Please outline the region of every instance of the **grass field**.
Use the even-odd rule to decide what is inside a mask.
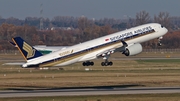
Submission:
[[[154,86],[158,87],[163,86],[180,86],[180,59],[177,59],[180,53],[143,53],[136,56],[134,56],[130,59],[120,54],[114,54],[110,60],[113,60],[114,64],[113,66],[102,67],[100,64],[103,60],[101,59],[95,60],[95,66],[92,67],[84,67],[79,63],[63,67],[63,69],[59,69],[58,67],[52,67],[48,70],[29,69],[25,69],[18,66],[8,66],[0,65],[0,90],[7,89],[26,89],[49,88],[55,88],[74,87],[78,87],[101,86],[131,86],[131,85],[139,87],[144,86]],[[147,95],[123,95],[101,96],[77,96],[69,98],[70,97],[48,97],[44,99],[44,97],[40,98],[17,98],[13,101],[32,101],[40,99],[39,101],[55,101],[125,101],[131,101],[129,100],[138,101],[151,101],[155,99],[159,101],[178,101],[180,98],[179,94],[162,94],[158,95],[152,94]],[[24,59],[20,55],[10,54],[0,54],[0,64],[7,62],[17,61],[21,61]],[[5,99],[0,99],[6,101],[11,101],[7,98]],[[153,59],[142,59],[144,58],[153,57]],[[87,68],[90,70],[88,71],[84,70]],[[159,57],[161,59],[155,59]]]
[[[179,86],[180,82],[180,62],[179,64],[180,59],[173,59],[169,58],[161,59],[149,59],[145,60],[140,58],[141,59],[135,60],[132,59],[128,60],[123,60],[124,57],[118,57],[119,55],[121,56],[121,54],[119,54],[111,57],[114,63],[114,65],[105,67],[100,66],[100,63],[104,60],[95,60],[95,66],[84,67],[79,63],[63,67],[63,69],[59,69],[58,67],[52,67],[48,70],[28,69],[21,68],[20,66],[7,66],[1,65],[0,70],[0,85],[1,89],[7,89],[17,87],[25,87],[32,88],[36,87],[41,88],[52,88],[71,87],[100,86],[108,86],[115,85],[119,86],[124,85],[150,86]],[[0,62],[2,64],[5,62],[9,62],[8,60],[12,61],[13,60],[23,60],[23,59],[20,55],[6,54],[1,54],[0,56],[3,61]],[[142,57],[146,56],[147,52],[143,54],[145,55],[141,54],[136,57]],[[85,67],[89,69],[89,71],[85,71]],[[151,53],[151,57],[152,55],[156,53]],[[116,59],[121,58],[121,60]],[[137,58],[135,57],[130,57],[133,58]],[[177,55],[174,54],[176,57],[178,54]],[[129,57],[125,57],[126,59]],[[165,55],[167,54],[162,54]]]
[[[64,70],[58,70],[58,68],[53,68],[49,70],[24,69],[21,68],[17,66],[16,67],[8,66],[2,66],[0,72],[0,86],[2,89],[4,88],[19,87],[40,87],[53,88],[68,87],[72,87],[77,86],[75,87],[94,86],[103,86],[118,85],[116,86],[123,85],[128,85],[151,86],[178,86],[180,83],[180,78],[179,80],[180,75],[180,71],[179,64],[176,59],[172,59],[174,60],[168,60],[173,62],[170,63],[165,61],[168,61],[163,59],[160,63],[154,60],[141,60],[133,61],[135,60],[121,61],[114,61],[114,64],[117,64],[112,67],[104,67],[98,66],[90,67],[86,67],[90,69],[90,71],[85,71],[85,67],[80,66],[82,65],[78,64],[77,64],[65,67]],[[97,59],[96,63],[100,63],[99,59],[98,61]],[[161,62],[164,61],[166,62]]]
[[[96,96],[74,96],[68,97],[70,96],[60,97],[39,97],[27,98],[29,97],[23,98],[0,98],[1,101],[179,101],[180,97],[180,94],[142,94],[144,95],[140,94],[135,95],[133,94],[134,95],[128,94],[130,95],[110,95],[102,96],[104,95]]]

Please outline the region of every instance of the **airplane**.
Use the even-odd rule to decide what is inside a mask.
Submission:
[[[68,47],[62,50],[58,50],[49,54],[45,55],[44,55],[37,50],[33,47],[31,46],[20,37],[18,37],[12,38],[13,42],[17,45],[17,47],[26,61],[26,63],[22,64],[22,68],[35,67],[43,67],[62,66],[69,65],[78,62],[82,62],[83,67],[84,66],[93,66],[95,62],[89,61],[91,60],[99,58],[103,58],[105,61],[100,64],[103,66],[110,66],[114,63],[108,60],[109,56],[115,52],[120,52],[125,55],[128,56],[139,54],[141,51],[142,53],[142,47],[141,43],[154,39],[158,38],[158,44],[161,45],[161,41],[163,37],[168,31],[165,27],[160,24],[156,23],[150,23],[128,29],[98,38]]]

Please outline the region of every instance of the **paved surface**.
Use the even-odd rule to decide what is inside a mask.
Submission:
[[[87,88],[69,89],[58,89],[40,90],[12,90],[0,91],[0,97],[30,97],[47,96],[69,96],[86,95],[103,95],[120,94],[148,94],[165,93],[180,93],[180,87],[140,87],[124,88],[109,87],[105,88]]]

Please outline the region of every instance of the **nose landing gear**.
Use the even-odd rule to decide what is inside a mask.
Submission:
[[[158,46],[162,46],[161,40],[164,38],[162,36],[158,38],[158,43],[157,44]]]

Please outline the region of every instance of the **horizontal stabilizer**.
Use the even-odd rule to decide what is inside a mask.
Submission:
[[[9,43],[15,47],[17,47],[17,46],[14,42],[8,41]]]

